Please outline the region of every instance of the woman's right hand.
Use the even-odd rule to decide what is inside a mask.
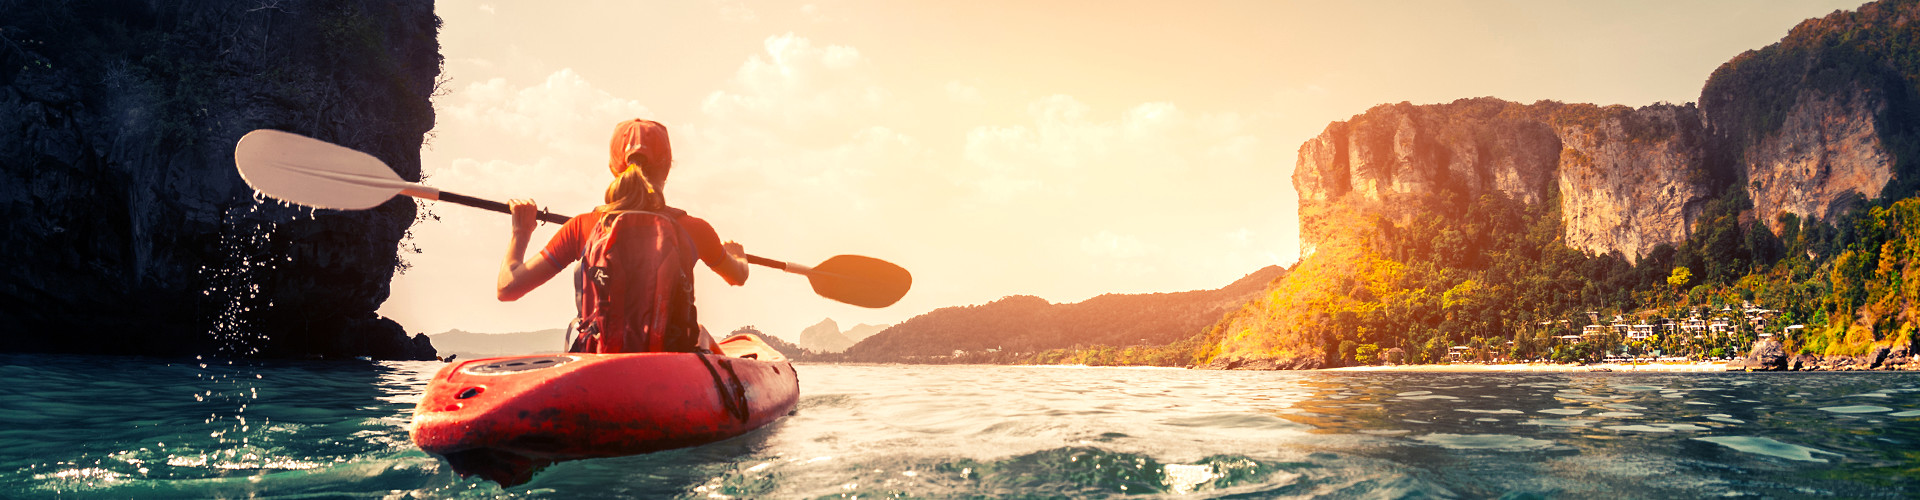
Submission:
[[[530,234],[538,222],[539,209],[536,203],[530,199],[511,199],[508,204],[510,209],[512,221],[512,229],[515,234],[525,235]]]

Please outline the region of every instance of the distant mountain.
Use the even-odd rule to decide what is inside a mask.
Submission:
[[[456,329],[437,334],[429,334],[429,338],[441,355],[454,354],[461,358],[490,357],[564,351],[565,330],[559,328],[532,332],[510,333],[479,333],[467,332]]]
[[[798,347],[818,353],[837,353],[842,352],[861,341],[885,330],[888,326],[878,325],[860,324],[841,332],[836,322],[829,318],[803,330],[799,336]]]
[[[841,355],[812,358],[823,361],[876,362],[951,362],[956,352],[972,353],[963,359],[969,362],[1015,362],[1038,351],[1076,347],[1150,345],[1163,345],[1191,337],[1248,301],[1287,272],[1278,266],[1268,266],[1219,289],[1169,293],[1101,295],[1079,303],[1055,304],[1034,296],[1011,296],[983,305],[941,308],[888,328],[857,343]]]
[[[854,341],[841,334],[837,323],[829,318],[805,329],[799,335],[797,345],[803,349],[824,353],[836,353],[841,352],[854,345]]]
[[[859,324],[842,332],[841,335],[856,343],[864,340],[887,329],[890,325],[881,325]]]

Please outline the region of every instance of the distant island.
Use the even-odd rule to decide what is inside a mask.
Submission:
[[[1219,289],[1170,293],[1101,295],[1078,303],[1054,304],[1033,296],[1010,296],[984,305],[942,308],[915,317],[877,333],[840,353],[806,352],[794,357],[802,361],[837,362],[977,363],[1025,364],[1032,363],[1097,363],[1101,360],[1081,358],[1113,356],[1114,346],[1142,349],[1180,341],[1255,297],[1286,272],[1275,265],[1257,271]],[[1178,363],[1184,360],[1166,359],[1158,363]]]
[[[844,331],[840,330],[837,323],[829,318],[819,323],[805,329],[799,334],[797,344],[799,348],[819,353],[827,354],[843,352],[853,345],[885,329],[884,325],[859,324]]]

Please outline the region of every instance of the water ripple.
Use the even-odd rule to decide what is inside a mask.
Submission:
[[[0,497],[156,498],[277,496],[290,497],[533,498],[1108,497],[1142,495],[1211,497],[1498,497],[1915,496],[1920,490],[1912,444],[1920,442],[1919,374],[1489,374],[1250,372],[1031,367],[802,365],[803,396],[795,415],[738,438],[697,448],[554,465],[513,490],[456,475],[407,440],[412,405],[438,363],[277,363],[241,365],[190,360],[0,355]]]

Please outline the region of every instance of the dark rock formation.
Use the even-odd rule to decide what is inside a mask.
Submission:
[[[1909,343],[1894,347],[1890,350],[1880,368],[1888,370],[1920,370],[1920,363],[1917,363],[1912,351],[1912,347]]]
[[[1788,357],[1781,342],[1771,340],[1765,340],[1757,343],[1752,350],[1744,359],[1746,369],[1776,371],[1788,369]]]
[[[431,359],[434,351],[424,336],[408,338],[398,324],[374,314],[399,263],[397,246],[416,217],[414,205],[405,198],[362,212],[311,211],[258,200],[236,174],[231,153],[238,138],[252,129],[275,128],[312,136],[373,154],[408,179],[419,179],[419,148],[434,119],[429,101],[438,73],[437,19],[428,1],[290,0],[276,3],[99,1],[0,2],[0,151],[0,217],[10,221],[0,240],[0,252],[15,259],[0,281],[0,351]]]
[[[1799,354],[1791,357],[1789,365],[1789,369],[1797,371],[1808,370],[1817,370],[1821,363],[1821,357],[1816,355],[1808,354]]]

